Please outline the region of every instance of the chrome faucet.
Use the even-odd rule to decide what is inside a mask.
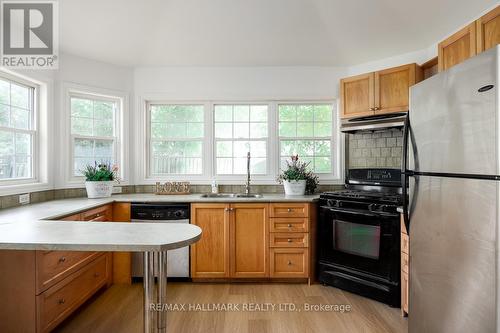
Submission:
[[[251,156],[249,151],[247,154],[247,179],[245,185],[245,194],[250,194],[250,160]]]

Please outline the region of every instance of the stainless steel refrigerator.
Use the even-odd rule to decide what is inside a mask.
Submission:
[[[500,165],[499,59],[500,47],[496,47],[432,77],[412,87],[410,91],[410,109],[404,130],[403,186],[409,195],[404,207],[405,221],[409,226],[410,252],[409,333],[418,333],[499,332],[499,275]]]

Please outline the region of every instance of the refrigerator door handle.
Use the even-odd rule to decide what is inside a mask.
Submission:
[[[402,192],[403,214],[403,218],[407,232],[409,233],[409,204],[408,193],[409,177],[413,175],[413,171],[408,170],[408,150],[410,126],[409,113],[405,120],[403,131],[403,141],[402,164],[401,168],[402,180]]]

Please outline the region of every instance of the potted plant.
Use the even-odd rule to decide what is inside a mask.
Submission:
[[[282,170],[282,173],[278,177],[278,182],[284,184],[285,195],[296,195],[313,194],[319,183],[318,178],[312,171],[308,170],[309,163],[299,161],[298,155],[291,156],[291,161],[286,161],[287,165],[286,170]]]
[[[110,197],[112,193],[113,186],[118,179],[117,175],[118,167],[102,163],[98,165],[96,161],[93,165],[89,164],[85,166],[82,172],[86,179],[85,184],[88,198],[99,198]]]

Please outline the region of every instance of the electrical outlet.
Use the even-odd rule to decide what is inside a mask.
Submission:
[[[28,192],[27,194],[23,194],[19,195],[19,203],[22,204],[29,204],[30,202],[30,195]]]
[[[114,186],[112,192],[113,193],[122,193],[122,187],[120,186]]]

